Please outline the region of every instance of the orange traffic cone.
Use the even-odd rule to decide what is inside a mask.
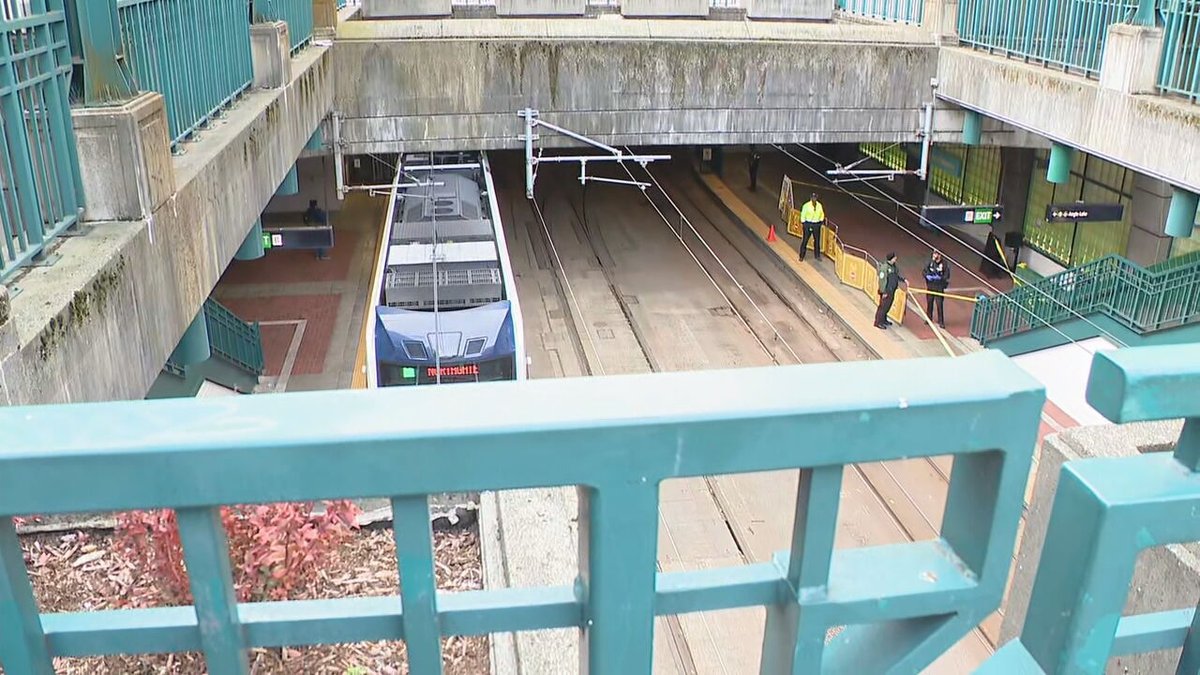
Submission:
[[[775,231],[775,226],[772,224],[769,229],[768,235],[766,239],[767,242],[773,242],[777,241],[777,237]]]

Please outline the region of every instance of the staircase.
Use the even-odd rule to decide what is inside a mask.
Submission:
[[[253,393],[264,370],[265,363],[259,324],[243,321],[224,306],[210,298],[203,305],[211,352],[210,358],[202,363],[186,367],[170,361],[165,364],[162,371],[146,398],[172,398],[196,396],[208,382],[238,393]]]
[[[1087,264],[1015,288],[1008,293],[980,298],[972,316],[971,335],[986,346],[996,346],[1011,354],[1024,353],[1053,344],[1055,338],[1045,333],[1055,333],[1048,325],[1068,333],[1073,340],[1092,337],[1100,333],[1093,324],[1110,327],[1126,339],[1127,344],[1184,341],[1180,339],[1148,340],[1151,335],[1187,326],[1200,328],[1200,251],[1144,268],[1121,256],[1110,255]],[[1018,337],[1031,337],[1036,331],[1047,344],[1039,346],[1039,340],[1008,341],[1007,346],[995,343]],[[1066,324],[1076,333],[1062,329]]]

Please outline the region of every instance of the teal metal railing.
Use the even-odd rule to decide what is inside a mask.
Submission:
[[[262,375],[265,364],[260,325],[256,322],[245,322],[214,299],[210,298],[203,304],[211,351],[231,363],[257,375]]]
[[[1200,251],[1146,269],[1118,255],[1110,255],[1087,264],[1015,288],[1008,293],[980,298],[976,303],[971,325],[971,336],[985,344],[1003,338],[1083,316],[1100,313],[1140,335],[1189,323],[1200,317]]]
[[[846,12],[875,19],[885,20],[918,25],[922,23],[925,0],[837,0],[836,7]]]
[[[1183,648],[1176,673],[1195,673],[1200,667],[1200,614],[1193,608],[1124,616],[1139,552],[1154,547],[1200,541],[1200,416],[1200,344],[1103,352],[1095,356],[1087,389],[1087,402],[1111,421],[1121,423],[1185,418],[1184,428],[1173,454],[1153,453],[1131,457],[1091,459],[1067,463],[1061,471],[1028,610],[1019,639],[1003,646],[979,673],[999,675],[1018,673],[1104,673],[1110,657]],[[1160,570],[1158,578],[1169,579],[1176,571]]]
[[[1163,92],[1183,95],[1194,101],[1200,98],[1200,4],[1190,0],[1159,0],[1164,33],[1163,54],[1160,64],[1158,86]]]
[[[288,25],[291,48],[293,52],[299,50],[311,40],[314,27],[313,0],[253,0],[256,21],[285,21]]]
[[[1108,25],[1133,20],[1140,0],[959,0],[958,28],[960,43],[990,52],[1093,77],[1098,76]]]
[[[171,138],[176,145],[206,124],[249,86],[253,78],[250,50],[249,15],[246,0],[117,0],[121,40],[137,86],[142,91],[156,91],[164,95]]]
[[[0,6],[0,110],[0,229],[0,282],[43,253],[47,245],[59,234],[76,224],[83,202],[83,190],[69,104],[69,91],[72,66],[63,0],[42,0],[32,3],[2,0]]]
[[[765,606],[764,672],[917,672],[995,611],[1004,592],[1044,397],[1041,386],[997,351],[959,357],[629,376],[490,383],[433,390],[340,391],[226,398],[0,408],[0,660],[8,673],[51,673],[53,657],[200,650],[211,673],[247,673],[247,648],[404,639],[411,673],[440,673],[440,637],[577,627],[586,643],[586,673],[650,675],[655,616]],[[392,504],[401,595],[237,604],[227,544],[219,515],[220,505],[387,496]],[[39,614],[10,515],[165,508],[176,510],[194,606]],[[427,495],[551,486],[580,487],[579,578],[574,585],[447,592],[436,590]],[[669,479],[800,468],[791,549],[768,563],[656,574],[660,483]],[[834,550],[843,473],[850,464],[952,454],[954,460],[940,534],[930,541]]]

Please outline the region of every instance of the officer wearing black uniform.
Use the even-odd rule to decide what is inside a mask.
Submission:
[[[896,253],[889,253],[886,258],[886,262],[880,265],[878,272],[879,278],[879,286],[878,290],[879,302],[874,322],[874,326],[881,329],[885,329],[892,324],[887,318],[895,298],[895,294],[900,283],[905,281],[904,277],[900,275],[896,263]]]
[[[924,269],[923,275],[925,279],[927,290],[933,292],[926,295],[927,314],[931,320],[936,320],[941,328],[945,328],[944,305],[944,294],[948,287],[950,279],[950,266],[942,257],[940,251],[934,251],[929,262]]]

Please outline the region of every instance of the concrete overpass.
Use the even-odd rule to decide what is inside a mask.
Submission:
[[[614,144],[832,143],[915,140],[923,104],[936,103],[935,141],[961,142],[965,109],[984,113],[982,143],[1037,147],[1053,141],[1103,156],[1194,192],[1200,192],[1200,107],[1147,92],[1142,41],[1110,55],[1100,82],[955,46],[951,10],[942,0],[928,4],[925,27],[848,19],[839,12],[830,22],[663,20],[626,18],[350,20],[355,11],[343,10],[337,22],[326,5],[318,42],[292,55],[277,28],[258,30],[255,45],[255,87],[173,156],[165,129],[162,99],[150,94],[107,108],[75,109],[86,203],[84,235],[57,240],[54,265],[24,269],[6,279],[11,298],[0,312],[0,401],[6,404],[141,398],[322,118],[327,141],[333,138],[332,116],[339,118],[337,141],[348,154],[430,149],[518,147],[518,108],[537,107],[547,119]],[[113,165],[130,167],[128,175],[110,171]]]

